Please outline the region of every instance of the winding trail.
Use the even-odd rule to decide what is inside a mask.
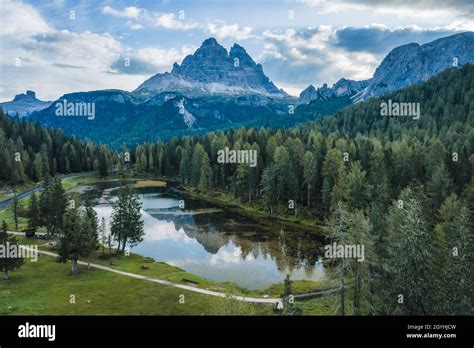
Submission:
[[[164,280],[153,278],[139,274],[122,271],[115,269],[114,268],[93,263],[89,263],[82,261],[78,261],[78,264],[84,265],[110,272],[137,279],[144,280],[163,285],[169,286],[206,295],[224,298],[229,298],[240,301],[254,303],[259,303],[272,304],[277,306],[277,308],[281,308],[282,304],[282,299],[278,298],[260,298],[232,295],[228,295],[224,293],[203,289],[181,284],[174,283]],[[59,257],[59,255],[55,253],[37,249],[38,253],[41,254],[53,257]],[[9,231],[10,234],[21,235],[25,235],[20,232]],[[21,247],[30,251],[30,252],[34,250],[26,246],[21,246]]]

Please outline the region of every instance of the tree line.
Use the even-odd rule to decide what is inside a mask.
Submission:
[[[65,174],[96,170],[100,170],[102,175],[107,175],[107,169],[113,164],[116,155],[108,146],[97,144],[87,141],[81,141],[73,136],[66,136],[61,129],[45,128],[25,117],[21,118],[7,116],[0,107],[0,182],[1,186],[23,184],[31,181],[36,182],[46,180],[59,174]]]

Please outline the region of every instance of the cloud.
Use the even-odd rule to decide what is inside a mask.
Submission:
[[[349,51],[355,51],[368,52],[380,54],[384,54],[394,47],[414,42],[422,44],[432,41],[440,37],[453,34],[453,31],[442,29],[424,29],[414,26],[396,28],[391,30],[384,26],[375,24],[360,28],[347,27],[336,30],[336,46],[341,47]]]
[[[302,89],[310,84],[321,85],[325,83],[335,83],[338,79],[343,77],[360,80],[370,78],[373,72],[380,61],[380,57],[370,52],[352,52],[335,45],[337,41],[336,31],[330,26],[321,26],[302,30],[288,29],[284,31],[278,30],[266,30],[263,34],[264,50],[260,58],[266,71],[279,86],[292,86],[293,94],[297,88]]]
[[[356,1],[346,0],[298,0],[301,2],[314,9],[320,14],[349,14],[353,16],[358,12],[362,15],[369,13],[377,15],[387,15],[401,19],[411,19],[417,22],[424,21],[429,21],[432,25],[436,23],[438,26],[460,31],[470,31],[474,30],[474,21],[471,19],[474,14],[474,2],[471,0],[453,0],[449,1],[441,0],[422,0],[418,1],[408,0],[360,0]]]
[[[427,11],[437,10],[436,9],[457,11],[458,13],[470,14],[474,13],[474,3],[470,0],[453,0],[449,1],[441,0],[420,0],[418,1],[408,0],[338,0],[300,0],[298,1],[312,7],[319,8],[323,11],[330,11],[332,12],[338,9],[363,9],[370,8],[376,10],[380,10],[413,9],[421,9]]]
[[[132,7],[126,7],[125,9],[121,10],[116,10],[109,6],[106,6],[102,8],[102,13],[107,14],[118,17],[122,17],[129,18],[138,19],[142,11],[142,10],[136,7],[130,6]]]
[[[149,20],[154,26],[158,27],[162,27],[167,29],[178,30],[189,30],[198,27],[198,23],[186,23],[180,20],[176,20],[176,17],[174,13],[154,13]]]
[[[16,94],[23,92],[28,89],[37,91],[39,98],[46,100],[53,100],[65,93],[88,90],[114,88],[132,89],[143,81],[144,76],[121,75],[111,76],[105,74],[113,63],[128,49],[110,33],[72,32],[68,30],[57,30],[46,23],[41,14],[28,4],[3,0],[2,5],[2,25],[0,31],[0,41],[2,48],[0,63],[2,70],[2,79],[0,83],[2,98],[9,99]],[[16,59],[20,58],[20,66],[15,65]],[[81,69],[81,73],[77,74],[77,69]]]
[[[207,27],[206,27],[208,34],[216,37],[221,40],[226,39],[244,40],[250,38],[253,30],[250,26],[241,27],[237,24],[226,24],[221,21],[217,21],[214,23],[208,23]]]
[[[136,31],[136,30],[140,30],[144,28],[141,24],[130,22],[132,21],[127,21],[126,24],[130,29]]]
[[[86,66],[92,69],[103,70],[107,68],[110,64],[120,53],[123,49],[122,44],[109,34],[99,34],[86,31],[86,32],[77,33],[66,30],[61,30],[48,33],[42,33],[31,36],[23,43],[22,47],[30,56],[34,57],[36,63],[47,62],[54,62],[71,65],[82,66]]]
[[[111,65],[112,72],[126,74],[139,74],[146,75],[159,73],[170,70],[174,62],[180,62],[188,55],[194,52],[196,48],[193,46],[184,46],[180,49],[169,49],[147,48],[143,48],[136,51],[129,50],[128,55],[123,55]]]
[[[51,32],[52,28],[47,23],[41,16],[37,10],[30,5],[6,0],[2,0],[1,10],[2,12],[0,30],[0,36],[11,35],[16,35],[18,39],[20,39],[25,36],[41,32]]]
[[[102,13],[118,17],[129,18],[141,23],[137,23],[130,21],[125,22],[129,28],[133,30],[138,30],[143,28],[143,24],[149,24],[156,27],[160,27],[172,30],[190,30],[198,27],[198,24],[194,22],[185,22],[185,13],[182,11],[178,17],[173,13],[155,12],[151,12],[143,8],[131,7],[127,7],[122,10],[115,9],[109,6],[102,7]]]

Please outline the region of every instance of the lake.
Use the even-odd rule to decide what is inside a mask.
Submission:
[[[234,213],[230,213],[203,201],[181,197],[168,188],[153,187],[135,189],[142,203],[142,215],[145,233],[144,240],[130,251],[181,268],[188,272],[214,281],[223,282],[229,281],[249,289],[264,289],[275,283],[281,282],[289,273],[292,280],[300,279],[315,280],[325,279],[326,275],[321,259],[322,253],[321,237],[307,231],[289,229],[278,223],[260,223]],[[94,200],[94,206],[99,218],[105,217],[109,228],[113,202],[117,199],[118,182],[108,182],[80,187],[81,194]],[[184,209],[179,208],[181,199],[184,204]]]

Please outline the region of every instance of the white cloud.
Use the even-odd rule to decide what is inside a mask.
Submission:
[[[130,29],[135,31],[136,30],[140,30],[144,28],[141,24],[134,23],[130,21],[127,21],[126,24]]]
[[[39,98],[50,100],[56,99],[62,94],[72,92],[112,88],[133,89],[149,75],[137,75],[109,74],[110,67],[127,49],[123,44],[110,34],[106,33],[99,34],[86,31],[77,33],[66,30],[57,30],[48,25],[39,13],[28,4],[4,0],[2,4],[2,25],[0,31],[0,42],[1,46],[0,63],[2,74],[0,82],[0,88],[2,101],[11,99],[15,94],[22,93],[27,89],[36,90]],[[20,58],[21,66],[15,66],[16,58]]]
[[[443,26],[454,21],[461,21],[463,28],[471,28],[472,18],[459,19],[464,16],[471,17],[474,10],[474,3],[470,0],[459,0],[455,1],[433,0],[416,1],[408,0],[362,0],[358,1],[344,0],[300,0],[298,1],[312,8],[316,9],[319,14],[332,14],[352,11],[352,16],[357,12],[364,13],[371,12],[378,15],[390,15],[402,19],[412,19],[417,21],[424,20],[430,20],[432,23],[437,22]]]
[[[1,9],[2,14],[1,16],[0,35],[15,35],[19,40],[24,36],[44,32],[51,32],[52,29],[41,16],[36,9],[35,9],[30,5],[6,0],[2,0]]]
[[[320,26],[298,31],[294,29],[280,30],[267,30],[263,32],[264,50],[260,58],[265,67],[265,71],[270,75],[278,86],[288,89],[291,94],[296,94],[311,83],[317,86],[325,83],[332,84],[342,77],[359,80],[370,78],[381,58],[375,54],[356,52],[349,52],[341,48],[334,46],[336,30],[329,26]]]
[[[180,62],[188,55],[195,51],[196,47],[192,46],[188,46],[184,45],[181,49],[143,48],[137,50],[127,49],[121,56],[129,58],[129,66],[125,66],[121,61],[113,63],[111,71],[118,73],[143,75],[160,73],[171,70],[173,63]]]
[[[251,35],[253,28],[249,27],[250,26],[241,27],[237,24],[231,24],[229,25],[217,20],[216,23],[209,23],[207,26],[207,32],[211,35],[216,37],[221,40],[229,38],[229,39],[242,40],[248,39]]]
[[[157,27],[161,27],[174,30],[188,30],[196,28],[198,24],[193,22],[191,23],[186,23],[180,20],[176,20],[176,17],[174,13],[154,13],[149,20],[153,25]]]
[[[108,6],[102,7],[102,13],[111,15],[117,17],[122,17],[132,19],[141,23],[134,23],[130,21],[126,22],[130,29],[135,30],[143,29],[143,24],[147,23],[156,27],[160,27],[173,30],[190,30],[198,27],[198,24],[194,22],[185,22],[184,18],[177,17],[174,13],[152,12],[142,8],[132,7],[127,7],[121,11]]]
[[[132,7],[126,7],[125,9],[121,10],[116,10],[109,6],[106,6],[102,8],[102,13],[107,14],[118,17],[122,17],[134,19],[138,19],[142,11],[142,10],[136,7],[130,6]]]

